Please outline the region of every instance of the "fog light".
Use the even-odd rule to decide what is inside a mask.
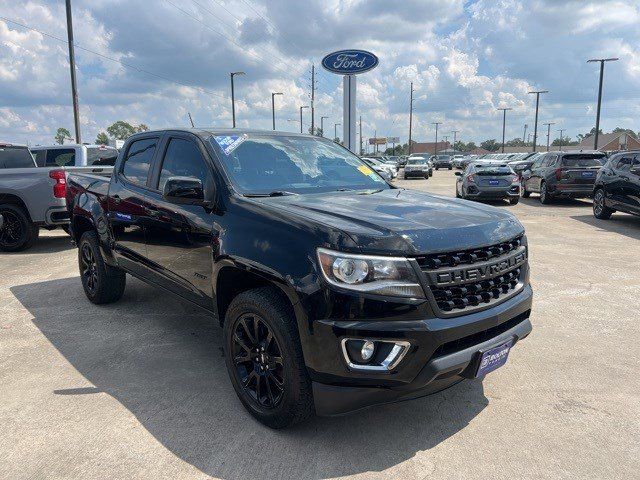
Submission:
[[[375,346],[374,342],[368,340],[366,341],[365,341],[361,349],[361,358],[365,361],[367,361],[371,359],[374,353],[375,347]]]

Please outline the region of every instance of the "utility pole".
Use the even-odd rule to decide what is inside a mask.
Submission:
[[[378,153],[377,133],[377,129],[374,129],[374,153]]]
[[[444,140],[445,146],[445,148],[448,141],[448,136],[444,136]]]
[[[341,123],[334,123],[334,142],[337,137],[338,139],[337,132],[337,126],[341,126]]]
[[[612,61],[616,61],[620,58],[605,58],[603,59],[591,59],[586,62],[589,63],[600,62],[600,68],[599,85],[597,105],[597,110],[595,131],[594,140],[594,150],[598,150],[598,145],[599,129],[600,119],[601,105],[603,84],[604,66],[605,62]]]
[[[362,129],[362,117],[360,114],[359,119],[359,133],[360,137],[359,146],[359,154],[362,155],[363,153],[363,148]]]
[[[66,0],[66,18],[67,22],[68,44],[71,82],[73,109],[74,115],[75,139],[76,143],[81,144],[80,120],[77,89],[76,74],[73,30],[71,5],[70,0]]]
[[[283,93],[281,92],[272,92],[271,97],[272,95],[272,128],[275,132],[276,129],[275,118],[275,100],[274,100],[276,95],[283,95]]]
[[[564,129],[560,129],[558,130],[560,133],[560,151],[562,151],[563,141],[563,132],[566,130]]]
[[[315,127],[314,116],[315,110],[314,111],[315,90],[316,86],[315,85],[315,66],[316,65],[312,64],[311,77],[311,134],[315,136]]]
[[[189,111],[188,114],[188,115],[191,126],[192,128],[196,127],[194,125],[193,119],[192,121],[192,117]]]
[[[527,136],[527,143],[530,143],[531,141],[531,135],[533,134],[529,133]]]
[[[309,106],[307,105],[302,105],[304,106],[300,106],[300,133],[303,133],[303,121],[302,110],[305,108],[309,108]]]
[[[502,137],[502,153],[504,153],[505,143],[505,138],[506,118],[506,111],[511,110],[513,109],[511,108],[498,108],[499,111],[503,111],[503,116]]]
[[[527,93],[531,94],[535,94],[536,96],[536,104],[535,121],[534,125],[533,144],[533,150],[531,150],[535,153],[536,151],[537,145],[537,130],[538,122],[539,102],[540,94],[544,93],[548,93],[548,91],[546,90],[540,90],[538,91],[531,91]]]
[[[437,156],[438,146],[438,126],[443,122],[434,122],[431,124],[435,125],[435,140],[434,151],[434,155]]]
[[[551,151],[550,150],[550,127],[553,125],[555,125],[555,122],[551,122],[542,124],[548,127],[547,136],[547,152]]]
[[[321,116],[321,129],[323,138],[325,136],[324,133],[323,121],[324,119],[328,119],[330,117],[326,116]]]
[[[409,130],[408,151],[409,155],[411,155],[412,151],[412,123],[413,101],[413,82],[411,82],[410,87],[410,101]]]
[[[239,71],[237,72],[230,72],[231,88],[231,93],[232,115],[232,127],[234,128],[236,127],[235,108],[235,104],[234,97],[235,99],[234,88],[234,76],[239,75],[245,75],[245,72]]]
[[[524,126],[524,130],[523,137],[522,139],[524,143],[526,138],[527,138],[527,134],[526,134],[528,126],[529,125],[525,123]]]
[[[453,135],[453,149],[455,152],[456,139],[457,133],[460,131],[456,130],[451,131],[451,132]]]

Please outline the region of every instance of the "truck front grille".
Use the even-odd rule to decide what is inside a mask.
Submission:
[[[504,301],[522,288],[527,258],[527,249],[522,235],[505,242],[476,249],[433,254],[416,259],[421,268],[425,282],[428,286],[432,303],[439,313],[450,314],[460,314],[479,309]]]

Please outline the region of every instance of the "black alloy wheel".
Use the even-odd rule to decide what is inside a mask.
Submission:
[[[547,190],[546,182],[542,182],[541,184],[539,196],[540,203],[545,204],[549,204],[550,202],[550,198],[549,194]]]
[[[98,274],[98,266],[92,249],[90,244],[87,242],[82,244],[80,254],[80,272],[87,290],[90,295],[95,295],[99,283]]]
[[[27,212],[22,207],[12,204],[1,204],[0,209],[0,251],[11,252],[15,252],[27,249],[34,245],[38,238],[39,234],[39,228],[31,220]]]
[[[246,313],[239,317],[234,325],[232,341],[232,356],[237,380],[249,397],[260,407],[266,409],[272,409],[278,406],[283,397],[285,380],[282,353],[280,346],[266,322],[259,315],[252,313]]]
[[[609,219],[614,212],[614,210],[610,208],[605,205],[605,194],[603,189],[599,188],[596,192],[593,199],[593,212],[595,217],[599,219]]]
[[[4,210],[0,213],[3,218],[1,230],[0,231],[0,247],[9,250],[16,248],[22,240],[24,234],[22,222],[15,212],[8,210]]]

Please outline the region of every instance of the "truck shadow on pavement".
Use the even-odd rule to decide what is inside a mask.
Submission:
[[[284,431],[272,431],[256,422],[241,406],[228,379],[221,349],[221,329],[212,317],[130,277],[125,295],[119,303],[97,307],[87,300],[77,277],[11,287],[11,292],[33,316],[33,322],[52,344],[94,387],[63,384],[52,395],[83,396],[79,404],[86,405],[86,395],[105,392],[133,413],[143,427],[174,455],[209,475],[226,479],[267,478],[325,478],[392,469],[392,476],[412,476],[405,466],[399,465],[422,451],[433,448],[462,429],[489,404],[480,381],[463,382],[446,391],[424,398],[393,405],[377,407],[339,418],[318,418]],[[421,473],[427,474],[434,466],[425,460],[417,464]],[[88,422],[86,443],[96,441]],[[90,449],[108,450],[109,445],[92,445]]]

